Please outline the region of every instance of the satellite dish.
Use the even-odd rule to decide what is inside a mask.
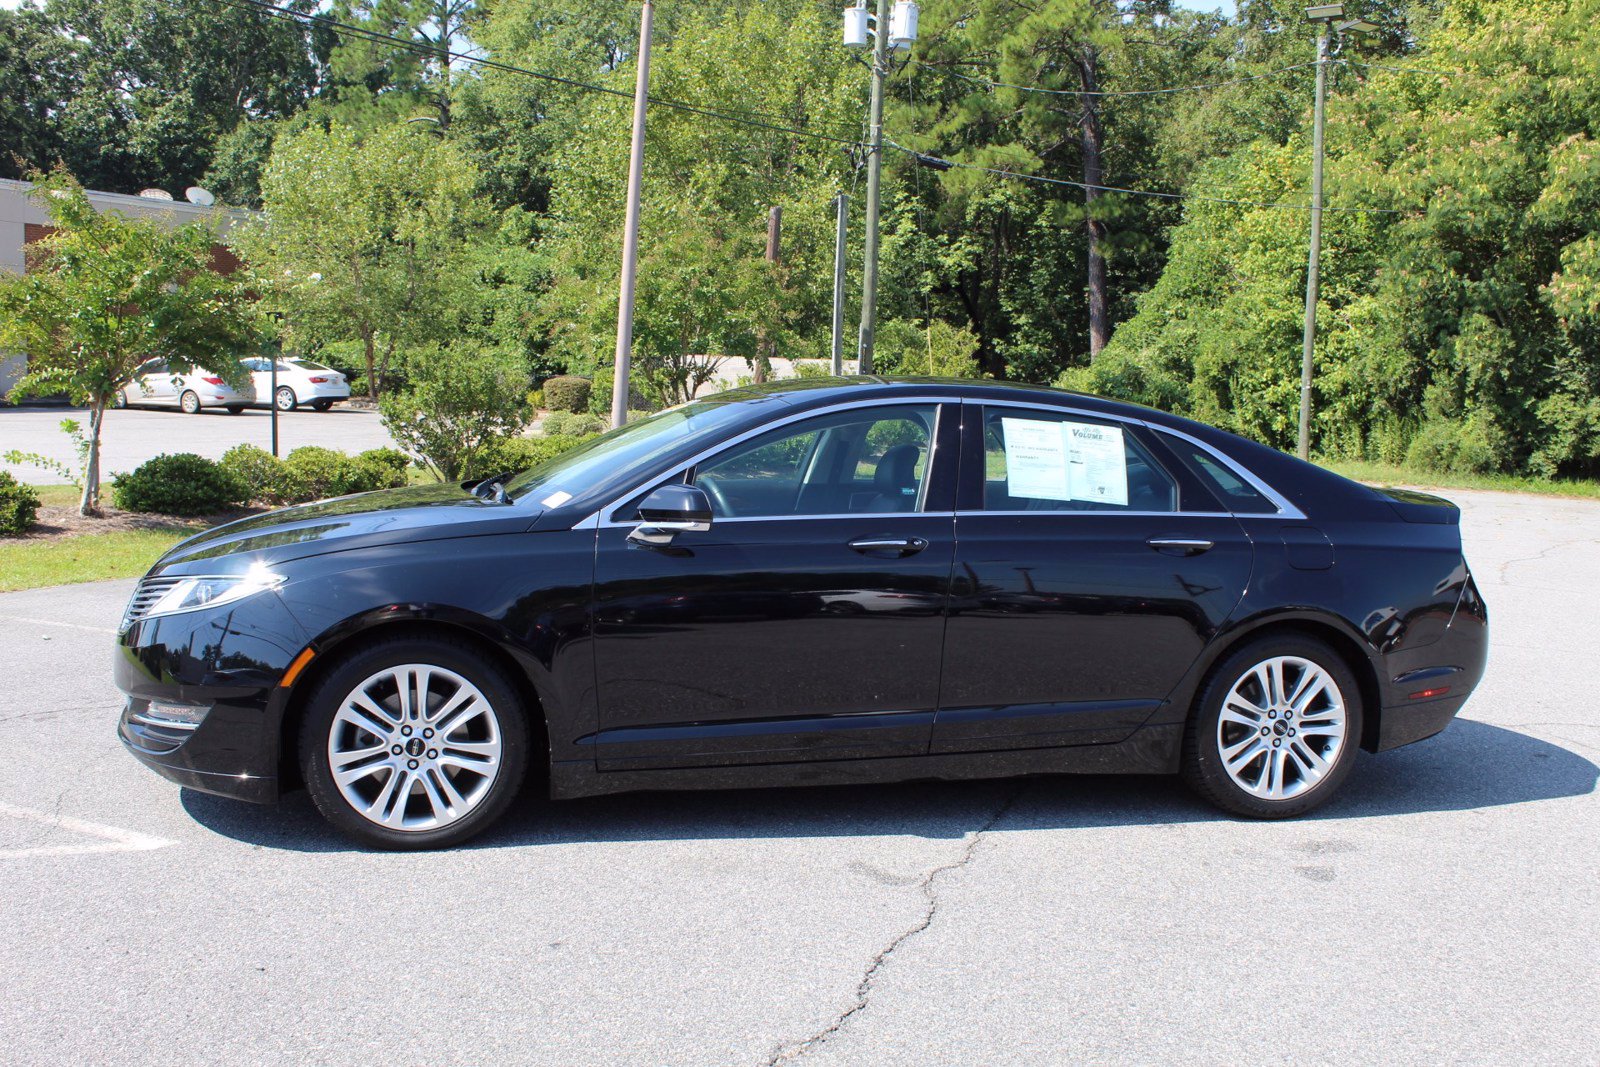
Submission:
[[[173,201],[173,196],[164,190],[153,188],[147,188],[138,193],[139,197],[148,199],[164,201]]]
[[[185,190],[185,197],[189,202],[201,206],[211,206],[216,202],[213,194],[202,187],[192,186]]]

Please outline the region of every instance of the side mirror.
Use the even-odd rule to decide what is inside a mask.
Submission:
[[[684,484],[671,484],[658,487],[646,496],[639,506],[640,524],[629,535],[628,540],[641,545],[669,545],[679,533],[709,531],[713,516],[710,501],[704,491],[698,487]]]

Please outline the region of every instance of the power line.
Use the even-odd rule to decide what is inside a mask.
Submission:
[[[302,25],[315,24],[368,41],[391,44],[420,55],[456,60],[588,91],[630,99],[632,93],[555,74],[520,67],[471,53],[436,47],[341,22],[324,15],[303,13],[280,7],[264,0],[212,0],[228,6],[252,8],[280,20]],[[648,102],[664,107],[735,123],[850,146],[860,145],[859,140],[777,123],[763,113],[736,109],[714,108],[651,96]],[[179,0],[167,0],[177,7]]]
[[[1291,65],[1255,75],[1215,82],[1151,89],[1101,90],[1055,89],[989,80],[976,79],[952,70],[945,71],[957,78],[989,89],[1004,88],[1025,92],[1049,95],[1080,97],[1119,97],[1164,95],[1196,91],[1203,91],[1262,80],[1299,70],[1317,66],[1313,61]]]
[[[996,176],[1093,191],[1117,193],[1176,201],[1194,200],[1228,205],[1304,211],[1310,211],[1310,204],[1248,200],[1196,193],[1179,193],[1111,186],[1050,177],[950,160],[941,160],[954,168],[988,173]],[[1322,210],[1329,212],[1384,214],[1403,214],[1412,209],[1395,209],[1325,206]],[[884,144],[919,159],[923,154],[887,140]]]

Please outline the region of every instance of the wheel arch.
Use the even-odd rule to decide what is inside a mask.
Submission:
[[[1207,680],[1219,664],[1243,645],[1266,636],[1281,634],[1301,634],[1321,641],[1337,652],[1357,679],[1362,700],[1362,727],[1361,746],[1369,751],[1376,751],[1382,714],[1380,681],[1381,675],[1379,655],[1341,618],[1320,613],[1288,612],[1261,616],[1239,623],[1216,642],[1190,676],[1182,694],[1182,706],[1186,720],[1194,711],[1194,705]]]
[[[528,657],[516,653],[490,621],[458,610],[395,606],[366,613],[333,627],[308,645],[316,654],[288,688],[277,730],[279,776],[284,786],[303,784],[298,761],[298,738],[308,699],[318,683],[350,654],[377,642],[400,637],[442,636],[465,641],[506,673],[527,710],[529,731],[539,758],[529,760],[529,769],[547,775],[550,751],[545,703],[532,676],[537,667]]]

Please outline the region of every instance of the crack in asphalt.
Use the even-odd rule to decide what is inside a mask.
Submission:
[[[978,829],[970,832],[960,853],[955,859],[930,869],[917,885],[925,898],[925,909],[921,919],[897,935],[869,961],[856,988],[854,1002],[836,1016],[831,1023],[800,1041],[778,1045],[764,1063],[768,1067],[795,1061],[842,1030],[846,1023],[869,1006],[873,983],[884,964],[906,943],[928,929],[936,918],[940,902],[935,884],[941,875],[964,868],[970,864],[985,836],[1014,807],[1025,791],[1026,786],[1018,786]]]
[[[1547,559],[1550,553],[1558,550],[1576,545],[1594,543],[1600,543],[1592,538],[1572,538],[1550,544],[1536,554],[1515,558],[1502,562],[1497,569],[1497,584],[1509,584],[1506,573],[1511,566],[1522,563],[1538,562]]]
[[[121,744],[116,744],[108,747],[98,755],[83,764],[70,782],[59,791],[51,808],[50,821],[35,838],[23,842],[20,848],[37,848],[49,841],[61,828],[60,822],[65,799],[87,778],[91,769],[121,750]]]

